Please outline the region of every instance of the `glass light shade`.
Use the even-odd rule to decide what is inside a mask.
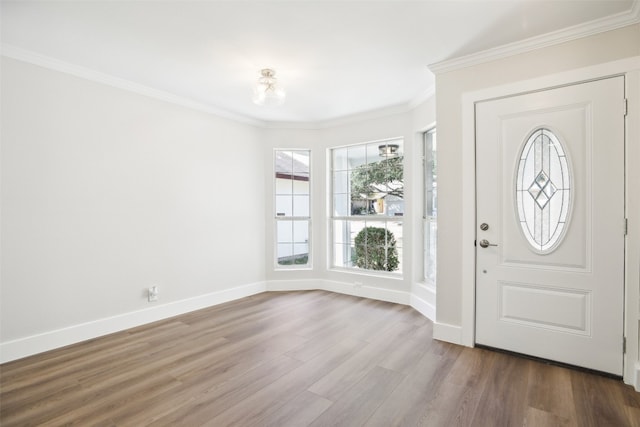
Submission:
[[[258,85],[254,90],[253,98],[253,102],[258,105],[265,106],[278,106],[283,104],[286,96],[285,90],[277,86],[270,86],[266,87],[262,85]]]
[[[261,71],[262,77],[258,79],[257,84],[253,92],[253,102],[258,105],[265,106],[278,106],[283,104],[286,96],[285,90],[277,83],[277,80],[274,76],[276,72],[268,68]]]

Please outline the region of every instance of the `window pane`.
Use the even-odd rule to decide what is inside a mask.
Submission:
[[[348,147],[348,165],[350,170],[355,169],[356,167],[367,163],[366,150],[365,146],[361,145],[357,146]]]
[[[346,228],[346,221],[334,220],[332,224],[332,233],[333,237],[332,242],[340,244],[344,244],[349,242],[349,234],[345,232]]]
[[[435,278],[437,259],[436,253],[437,233],[437,224],[435,219],[425,220],[424,227],[425,227],[424,240],[424,247],[425,257],[424,274],[426,279],[431,283],[435,283],[436,276]]]
[[[293,194],[310,194],[309,178],[307,174],[303,175],[301,174],[296,176],[296,179],[292,181],[293,187]]]
[[[349,202],[347,194],[336,194],[333,198],[333,216],[347,216],[349,213]]]
[[[300,196],[296,195],[297,196],[293,196],[293,216],[302,217],[309,217],[309,195]]]
[[[308,265],[309,261],[309,256],[308,245],[297,245],[282,245],[286,246],[278,255],[278,264],[282,266],[301,266]]]
[[[333,252],[333,265],[336,267],[344,267],[346,268],[353,267],[353,263],[352,258],[353,247],[347,244],[335,244]]]
[[[289,243],[293,242],[293,221],[277,221],[277,243]]]
[[[389,195],[384,200],[384,211],[387,215],[392,216],[404,216],[404,200],[398,197]]]
[[[282,174],[283,175],[290,175],[293,170],[293,162],[292,151],[278,150],[275,153],[275,168],[276,175]]]
[[[346,148],[333,149],[332,163],[333,171],[345,171],[349,169],[348,164],[348,149]]]
[[[372,163],[379,161],[383,159],[384,158],[380,156],[380,150],[379,146],[381,145],[385,145],[387,144],[371,143],[373,144],[368,144],[366,145],[366,149],[367,163],[371,164]]]
[[[350,201],[351,205],[350,214],[353,215],[367,215],[373,212],[373,208],[372,201],[366,198],[358,197],[353,196]]]
[[[293,252],[293,245],[289,243],[287,244],[277,244],[277,254],[278,264],[283,265],[287,265],[291,263]]]
[[[355,245],[356,237],[361,233],[366,233],[365,229],[366,227],[366,221],[353,220],[355,221],[345,221],[345,226],[349,241],[351,245]]]
[[[308,243],[309,239],[309,221],[292,221],[293,227],[293,236],[291,241],[298,243]]]
[[[276,194],[287,195],[293,193],[293,180],[289,179],[289,175],[280,174],[276,176],[275,186],[275,190]]]
[[[293,159],[292,166],[292,171],[297,175],[303,174],[307,176],[309,175],[309,169],[310,151],[293,151],[291,154]]]
[[[296,256],[297,260],[296,259],[296,264],[301,264],[302,258],[304,258],[308,257],[309,250],[308,245],[307,243],[297,243],[293,245],[294,255]],[[305,265],[306,263],[306,258],[304,263]]]
[[[349,172],[345,170],[346,171],[337,171],[333,172],[333,186],[332,190],[334,194],[338,193],[343,194],[349,193]]]
[[[403,247],[402,222],[388,221],[386,225],[388,233],[388,238],[392,239],[397,247]]]
[[[292,196],[285,196],[277,195],[275,200],[276,208],[276,216],[292,216],[293,211],[292,202],[293,204]]]

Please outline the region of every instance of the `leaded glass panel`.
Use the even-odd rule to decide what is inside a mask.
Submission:
[[[528,242],[535,251],[541,253],[551,252],[560,242],[565,231],[569,216],[572,189],[571,182],[571,173],[565,149],[559,139],[550,129],[540,128],[533,132],[527,140],[522,150],[516,170],[516,210],[521,229]]]

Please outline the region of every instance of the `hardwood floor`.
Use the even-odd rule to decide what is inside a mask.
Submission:
[[[184,426],[515,426],[640,426],[640,394],[617,380],[487,350],[467,348],[432,340],[432,323],[409,307],[321,291],[265,293],[5,364],[0,367],[0,422],[1,426],[57,425]]]

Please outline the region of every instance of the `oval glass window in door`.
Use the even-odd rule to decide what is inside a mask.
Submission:
[[[516,200],[517,216],[522,232],[534,251],[542,254],[551,252],[559,245],[566,229],[569,218],[572,188],[571,172],[565,149],[558,138],[551,130],[544,128],[537,128],[528,138],[523,148],[518,161],[516,177]]]

